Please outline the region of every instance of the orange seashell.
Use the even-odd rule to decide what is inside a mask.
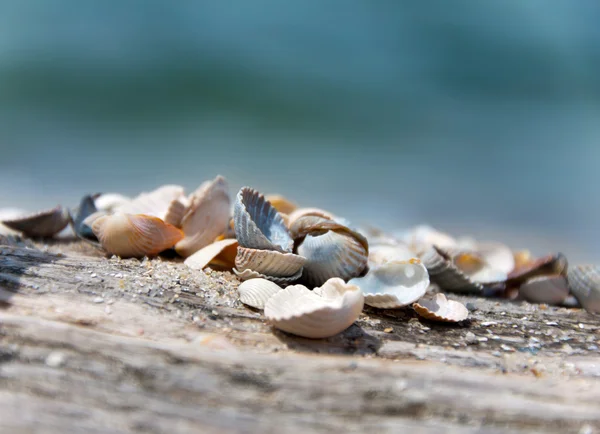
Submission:
[[[183,232],[177,228],[156,217],[140,214],[135,215],[120,213],[97,218],[92,225],[92,230],[106,251],[121,257],[135,257],[152,256],[172,247],[183,238]]]
[[[225,268],[233,268],[237,252],[238,243],[236,239],[221,239],[199,250],[187,258],[184,262],[184,264],[193,269],[201,270],[210,265],[216,265]]]

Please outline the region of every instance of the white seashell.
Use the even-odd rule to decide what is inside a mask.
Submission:
[[[55,208],[39,212],[33,214],[23,215],[13,218],[7,219],[3,219],[1,223],[5,226],[13,230],[20,232],[24,235],[30,237],[51,237],[62,231],[70,223],[70,216],[68,210],[60,206],[55,207]]]
[[[118,193],[101,193],[98,197],[94,198],[94,204],[98,211],[104,211],[107,213],[111,213],[115,211],[119,208],[132,201],[132,199]]]
[[[440,248],[434,247],[429,247],[421,256],[421,260],[427,269],[432,282],[437,284],[444,290],[459,292],[464,292],[479,293],[484,289],[481,283],[471,280],[468,275],[459,269],[453,262],[448,254]]]
[[[214,180],[203,183],[190,197],[190,204],[181,222],[181,227],[185,235],[184,239],[174,247],[180,255],[185,257],[210,244],[220,235],[226,232],[230,217],[230,201],[227,181],[221,176],[217,176]]]
[[[287,285],[299,279],[302,275],[303,271],[302,269],[296,274],[292,276],[286,277],[281,277],[265,275],[260,273],[253,270],[245,269],[247,270],[240,271],[235,268],[234,267],[233,271],[242,281],[259,278],[266,279],[281,285]]]
[[[447,299],[444,294],[439,293],[433,300],[422,299],[413,305],[414,310],[421,316],[427,319],[444,322],[459,322],[467,319],[469,311],[462,303]]]
[[[235,259],[235,266],[238,271],[242,271],[248,269],[253,270],[259,273],[276,277],[287,277],[295,275],[300,271],[300,273],[305,262],[304,257],[291,253],[284,253],[268,250],[262,250],[245,248],[240,246],[237,250],[237,255]]]
[[[192,269],[201,270],[210,264],[214,262],[221,266],[228,266],[233,267],[234,262],[237,251],[238,244],[236,239],[226,239],[217,241],[199,250],[184,260],[184,264]]]
[[[569,267],[567,275],[568,283],[571,291],[583,308],[592,313],[600,313],[600,267],[593,265],[581,265],[573,267]]]
[[[512,250],[507,246],[500,243],[492,242],[479,242],[476,247],[476,252],[482,256],[485,261],[491,268],[499,271],[505,274],[512,272],[515,267],[515,259]]]
[[[519,287],[519,295],[524,299],[533,303],[545,303],[555,305],[559,305],[563,304],[569,295],[569,289],[567,279],[561,275],[554,275],[550,276],[540,276],[529,279]]]
[[[363,294],[357,286],[344,283],[342,279],[330,279],[322,287],[312,291],[301,285],[288,286],[270,297],[265,306],[265,316],[276,328],[300,336],[310,338],[324,338],[336,335],[351,326],[359,316],[363,308],[364,302]]]
[[[402,237],[403,241],[415,252],[420,254],[428,249],[432,246],[435,246],[443,248],[450,248],[457,247],[457,241],[449,235],[439,231],[428,225],[419,225],[406,232]]]
[[[177,227],[181,228],[182,221],[190,204],[189,198],[182,196],[171,201],[168,208],[164,218],[165,222]]]
[[[371,266],[379,265],[393,261],[408,261],[416,255],[410,250],[408,246],[404,244],[388,245],[379,244],[374,246],[371,241],[369,243],[369,255],[368,259]]]
[[[409,305],[420,299],[426,292],[429,286],[429,276],[425,267],[418,259],[408,261],[398,261],[388,262],[382,265],[376,266],[370,269],[366,276],[352,279],[347,283],[356,285],[360,287],[365,297],[365,304],[379,308],[398,308]]]
[[[122,257],[135,257],[152,256],[172,247],[182,238],[183,234],[180,230],[156,217],[144,215],[134,215],[117,213],[97,218],[92,225],[92,229],[105,250],[109,253]]]
[[[116,208],[115,211],[126,214],[142,214],[157,217],[164,220],[165,217],[173,200],[180,198],[184,195],[184,188],[177,185],[164,185],[150,192],[146,192],[142,193],[132,200]]]
[[[243,282],[239,285],[238,289],[240,301],[245,304],[258,309],[264,309],[266,304],[270,297],[271,297],[283,288],[273,282],[266,279],[258,278],[254,278]]]

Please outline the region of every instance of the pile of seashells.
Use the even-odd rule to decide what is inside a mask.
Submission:
[[[77,209],[70,210],[60,207],[28,215],[17,210],[0,210],[0,235],[19,234],[28,237],[54,237],[70,224],[76,236],[101,248],[109,254],[124,257],[154,256],[173,249],[190,269],[201,270],[208,266],[232,270],[242,282],[238,287],[240,302],[257,309],[264,309],[264,315],[274,327],[303,337],[322,338],[333,336],[351,326],[362,312],[364,305],[382,309],[412,308],[420,316],[434,321],[459,322],[468,319],[468,310],[463,304],[446,298],[444,292],[466,293],[524,299],[530,302],[569,306],[580,306],[593,313],[600,313],[600,267],[591,265],[568,267],[566,258],[559,254],[534,259],[528,251],[514,252],[503,244],[479,242],[471,239],[457,239],[427,226],[419,226],[404,233],[394,235],[351,228],[347,221],[321,209],[299,208],[280,195],[265,196],[246,186],[237,193],[232,213],[227,181],[220,175],[213,180],[205,182],[187,196],[181,186],[167,185],[131,199],[116,193],[85,196]]]

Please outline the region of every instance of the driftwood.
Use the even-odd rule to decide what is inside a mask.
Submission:
[[[236,301],[237,278],[228,272],[193,272],[172,259],[136,260],[108,259],[81,242],[56,242],[50,245],[0,238],[0,432],[100,433],[117,432],[457,432],[593,432],[600,429],[600,355],[597,344],[600,321],[582,310],[537,306],[525,303],[449,295],[455,299],[475,305],[471,320],[455,327],[419,320],[410,309],[397,311],[367,310],[355,325],[336,337],[323,340],[302,339],[271,329],[259,312],[248,309]]]

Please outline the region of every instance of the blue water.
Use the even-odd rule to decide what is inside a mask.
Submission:
[[[510,0],[499,2],[454,1],[410,2],[357,0],[281,2],[263,0],[220,2],[183,1],[11,1],[0,4],[0,207],[17,206],[34,209],[59,203],[74,205],[83,193],[115,190],[130,194],[168,182],[193,187],[220,172],[230,180],[233,191],[243,185],[285,194],[302,204],[325,207],[356,222],[392,229],[425,222],[454,233],[504,239],[514,248],[531,247],[537,254],[560,249],[575,261],[600,261],[600,203],[598,199],[600,148],[600,4],[594,1]]]

